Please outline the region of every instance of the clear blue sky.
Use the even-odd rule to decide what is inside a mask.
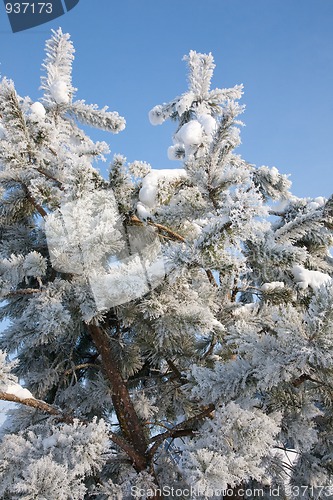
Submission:
[[[333,93],[333,0],[81,0],[71,12],[54,21],[29,31],[12,34],[4,7],[0,3],[0,74],[14,79],[19,93],[37,99],[44,42],[49,37],[51,28],[62,27],[64,31],[70,32],[77,51],[74,66],[74,85],[79,88],[78,97],[101,106],[106,104],[127,118],[127,129],[117,136],[101,133],[91,133],[92,137],[109,142],[113,153],[122,153],[131,161],[137,159],[149,161],[154,168],[170,168],[179,166],[167,159],[166,151],[171,142],[173,124],[151,127],[146,114],[155,105],[167,101],[186,90],[186,68],[182,58],[190,49],[213,53],[217,65],[213,85],[225,87],[243,82],[245,89],[243,102],[248,107],[242,118],[246,125],[242,132],[242,145],[238,150],[246,160],[259,166],[263,164],[278,167],[282,173],[291,173],[294,194],[298,196],[330,196],[333,183]]]

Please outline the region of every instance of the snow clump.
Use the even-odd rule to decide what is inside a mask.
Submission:
[[[65,81],[61,80],[56,80],[51,84],[50,88],[50,92],[53,98],[56,102],[58,104],[68,104],[70,99],[68,87]]]
[[[265,292],[269,292],[278,288],[284,288],[284,282],[281,282],[278,281],[274,282],[264,283],[261,287],[261,291]]]
[[[319,208],[324,206],[327,201],[327,199],[321,196],[315,198],[308,204],[308,208],[312,209],[310,210],[315,210]]]
[[[160,125],[164,122],[166,118],[163,113],[162,109],[163,109],[161,105],[158,105],[149,111],[149,120],[152,125]]]
[[[191,120],[183,125],[177,133],[175,138],[179,140],[177,141],[184,144],[186,148],[193,145],[200,145],[203,141],[203,128],[198,120]]]
[[[303,267],[299,265],[294,265],[291,271],[299,288],[304,289],[310,287],[314,290],[325,284],[333,280],[328,274],[313,270],[308,270]]]
[[[35,399],[34,397],[28,389],[24,388],[19,384],[15,383],[11,383],[13,384],[8,385],[5,390],[4,392],[15,396],[21,399]]]
[[[141,203],[146,207],[150,208],[154,208],[157,203],[157,194],[159,181],[163,181],[165,180],[171,182],[180,178],[184,178],[188,175],[184,169],[165,169],[159,170],[153,169],[142,179],[142,186],[139,192],[139,199]],[[142,210],[142,205],[140,205],[139,209]]]
[[[37,117],[42,118],[44,118],[46,114],[46,112],[45,108],[42,103],[38,102],[34,102],[30,107],[31,113]]]

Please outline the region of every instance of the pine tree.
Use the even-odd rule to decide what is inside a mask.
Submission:
[[[215,498],[252,498],[251,489],[259,488],[268,499],[274,487],[280,498],[326,498],[332,485],[333,287],[332,233],[333,221],[333,198],[299,199],[290,193],[291,182],[274,167],[254,167],[238,155],[242,87],[211,90],[214,62],[212,56],[191,51],[186,58],[189,70],[189,90],[169,103],[154,107],[148,116],[154,125],[171,118],[177,125],[168,156],[182,162],[182,168],[159,170],[140,160],[129,164],[123,156],[115,155],[106,180],[100,173],[97,163],[109,152],[106,143],[93,143],[78,123],[117,133],[124,129],[126,121],[116,113],[76,100],[71,74],[74,50],[68,35],[58,30],[47,43],[40,102],[18,96],[13,83],[3,77],[0,86],[1,245],[0,250],[1,318],[10,321],[0,337],[0,399],[17,403],[2,429],[0,448],[0,497],[6,499],[111,499],[172,497]]]

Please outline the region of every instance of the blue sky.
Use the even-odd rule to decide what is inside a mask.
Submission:
[[[212,52],[217,66],[212,86],[226,87],[241,83],[246,87],[242,101],[246,106],[246,111],[242,118],[246,125],[242,131],[242,144],[238,151],[248,161],[257,165],[275,166],[283,173],[290,173],[293,184],[293,192],[298,196],[328,196],[332,193],[333,167],[332,142],[333,96],[333,2],[328,0],[135,0],[80,0],[79,4],[70,12],[54,21],[28,31],[12,34],[3,4],[0,4],[0,74],[14,79],[19,93],[37,99],[44,44],[52,28],[60,27],[71,34],[77,51],[74,66],[74,85],[79,88],[78,97],[101,106],[108,105],[127,119],[127,129],[117,136],[98,132],[91,132],[93,138],[108,141],[113,153],[122,153],[131,161],[137,159],[149,161],[154,168],[172,168],[178,166],[177,162],[170,162],[166,154],[174,128],[171,123],[152,128],[147,117],[148,112],[154,105],[168,101],[186,90],[186,67],[181,57],[192,49],[201,52]]]

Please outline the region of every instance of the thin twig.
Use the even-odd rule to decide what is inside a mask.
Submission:
[[[76,371],[90,367],[97,368],[95,369],[100,369],[100,366],[96,364],[92,363],[83,363],[78,365],[73,367],[74,368],[69,369],[64,372],[64,375],[68,375],[75,371]]]
[[[310,375],[306,374],[302,374],[302,375],[293,381],[292,380],[292,385],[295,387],[299,387],[300,385],[306,381],[310,381],[314,383],[316,383],[320,385],[325,385],[325,384],[312,378]]]
[[[14,297],[18,295],[28,295],[36,293],[40,293],[43,292],[43,289],[38,289],[29,288],[25,289],[20,289],[13,291],[10,292],[5,295],[5,298]]]
[[[180,235],[166,226],[163,225],[152,221],[148,221],[147,224],[157,228],[157,229],[166,233],[174,240],[179,240],[177,241],[185,242],[186,241],[184,237]],[[131,222],[138,225],[144,225],[146,224],[137,217],[138,216],[132,215],[130,219]]]
[[[182,382],[184,382],[184,378],[179,370],[171,359],[166,359],[168,365],[176,377],[178,379]]]
[[[58,184],[59,189],[63,191],[64,189],[64,188],[61,181],[60,181],[51,175],[49,174],[39,167],[35,167],[34,170],[38,171],[39,173],[43,175],[48,179],[53,181]]]
[[[213,404],[210,404],[200,413],[178,424],[168,431],[165,432],[153,437],[150,441],[154,443],[150,449],[148,453],[149,457],[152,458],[165,439],[193,435],[194,430],[193,429],[194,425],[198,423],[198,421],[202,420],[210,415],[214,411],[215,407]]]
[[[44,218],[48,215],[47,213],[42,206],[37,203],[33,196],[29,193],[28,189],[26,189],[26,197],[28,201],[32,204],[40,215]]]

